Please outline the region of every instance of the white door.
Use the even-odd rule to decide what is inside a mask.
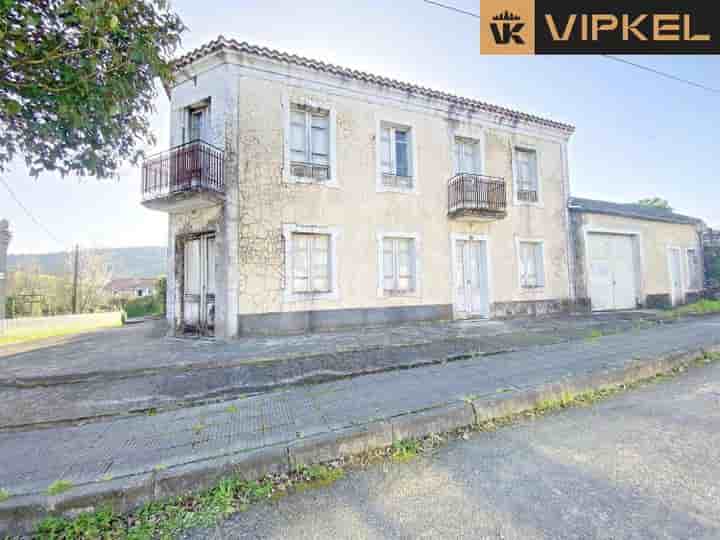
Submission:
[[[636,305],[637,293],[636,288],[637,272],[633,237],[628,235],[604,234],[588,234],[589,292],[593,310],[607,310],[634,309]]]
[[[669,248],[670,273],[671,285],[671,297],[672,305],[676,305],[682,303],[683,301],[682,256],[681,248]]]
[[[183,330],[201,334],[212,334],[214,328],[215,308],[215,240],[213,235],[203,235],[186,241],[184,249],[183,315]]]
[[[489,291],[486,241],[476,241],[456,240],[456,308],[460,313],[485,317],[489,316]]]

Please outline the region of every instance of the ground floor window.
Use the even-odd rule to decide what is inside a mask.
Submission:
[[[544,288],[545,281],[544,276],[543,247],[543,243],[539,241],[519,241],[518,245],[520,273],[520,286],[525,289]]]
[[[330,271],[330,234],[292,233],[292,284],[293,292],[298,293],[329,292],[331,288]]]
[[[416,290],[416,257],[415,238],[382,237],[382,256],[383,290],[388,293],[401,292],[410,292]]]

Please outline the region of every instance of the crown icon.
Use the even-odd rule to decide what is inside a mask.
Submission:
[[[504,12],[500,13],[493,17],[493,20],[498,21],[517,21],[521,20],[521,17],[506,10]]]

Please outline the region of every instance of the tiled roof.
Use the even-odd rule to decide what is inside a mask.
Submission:
[[[176,60],[175,67],[182,68],[206,56],[221,50],[228,50],[260,56],[274,60],[369,83],[392,88],[406,92],[416,93],[426,97],[443,100],[455,105],[471,110],[483,111],[488,113],[501,115],[513,120],[519,120],[557,129],[569,134],[573,133],[575,128],[568,124],[562,123],[473,99],[459,96],[357,70],[343,67],[308,58],[242,42],[220,36],[216,39],[187,53]]]
[[[704,223],[700,219],[675,213],[669,210],[660,208],[637,204],[626,204],[582,198],[572,197],[569,202],[569,206],[571,210],[590,213],[594,213],[648,220],[684,224],[698,225]]]

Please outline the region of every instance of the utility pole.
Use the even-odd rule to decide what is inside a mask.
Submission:
[[[74,263],[73,289],[72,298],[72,310],[73,314],[77,314],[78,296],[78,276],[79,254],[79,245],[76,244],[75,248]]]

